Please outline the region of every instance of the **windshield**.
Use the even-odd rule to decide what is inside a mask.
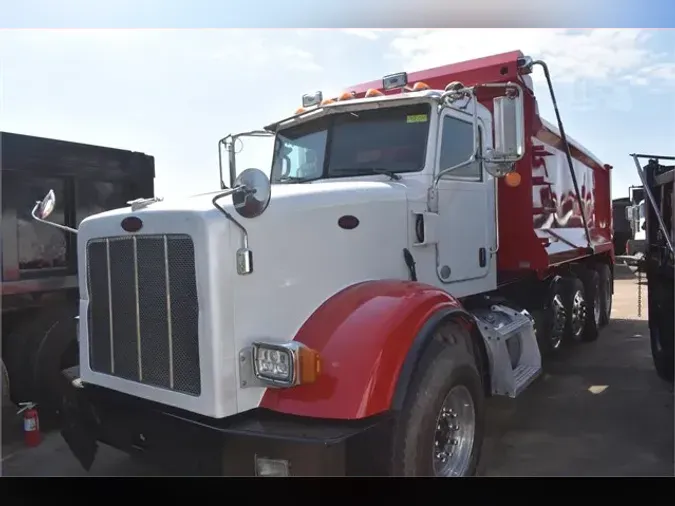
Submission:
[[[331,178],[380,173],[417,172],[424,167],[429,126],[430,104],[419,104],[329,115],[310,122],[286,129],[278,133],[276,138],[271,178],[272,183],[300,182],[322,178]]]

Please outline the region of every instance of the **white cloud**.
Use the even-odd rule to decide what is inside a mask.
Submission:
[[[391,50],[401,59],[408,70],[413,71],[518,49],[531,56],[545,60],[549,65],[552,74],[557,82],[572,82],[582,79],[595,82],[632,77],[636,83],[656,80],[675,83],[675,64],[667,62],[673,60],[673,55],[663,55],[650,52],[646,44],[650,34],[647,30],[625,29],[563,30],[558,29],[440,29],[436,30],[401,30],[390,43]],[[541,78],[541,73],[535,72],[535,78]]]

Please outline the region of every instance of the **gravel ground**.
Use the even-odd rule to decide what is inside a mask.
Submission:
[[[490,401],[487,439],[482,457],[480,474],[488,476],[674,476],[674,420],[672,387],[656,377],[651,359],[645,315],[637,316],[637,284],[635,276],[626,269],[617,281],[611,322],[597,341],[575,347],[546,367],[544,375],[517,400],[497,399]],[[33,449],[24,448],[20,441],[5,442],[2,447],[2,474],[6,476],[132,476],[157,475],[156,471],[140,464],[112,448],[101,447],[92,471],[88,473],[81,469],[58,433],[46,434],[43,444]],[[646,314],[646,291],[643,287],[643,307]]]

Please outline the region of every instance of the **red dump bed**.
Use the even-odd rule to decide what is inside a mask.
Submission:
[[[434,89],[443,90],[450,82],[459,81],[468,86],[483,83],[506,82],[520,82],[526,90],[525,102],[526,156],[515,166],[522,179],[518,187],[509,187],[500,179],[498,186],[499,227],[500,245],[498,255],[498,270],[505,275],[516,271],[531,270],[544,271],[550,266],[593,254],[606,253],[612,256],[612,208],[610,186],[610,166],[604,164],[578,143],[568,136],[578,187],[585,210],[591,242],[589,246],[562,141],[558,129],[539,116],[531,77],[519,75],[516,61],[524,55],[520,50],[412,73],[408,77],[410,85],[421,80]],[[360,98],[369,88],[381,89],[381,79],[351,87],[348,91],[355,91]],[[479,96],[481,103],[492,111],[492,96],[483,91]],[[545,85],[540,88],[540,93],[549,95]],[[401,93],[400,89],[385,93]]]

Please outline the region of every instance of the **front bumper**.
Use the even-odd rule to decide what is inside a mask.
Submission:
[[[210,476],[254,476],[260,473],[263,465],[260,459],[270,459],[277,463],[286,462],[290,476],[388,475],[389,471],[392,418],[386,415],[353,421],[318,420],[285,415],[259,409],[218,420],[197,415],[79,382],[79,367],[64,370],[64,378],[70,385],[64,396],[62,435],[75,455],[86,469],[91,468],[99,441],[132,455],[136,455],[167,470],[189,475]]]

